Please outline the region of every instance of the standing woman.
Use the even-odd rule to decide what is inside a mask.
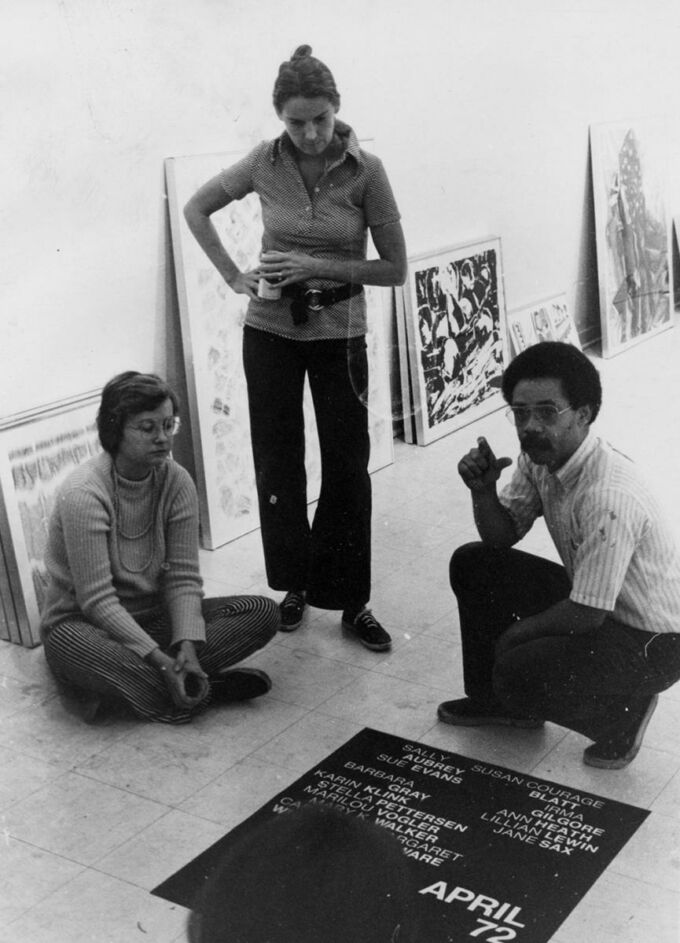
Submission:
[[[281,605],[282,629],[289,632],[301,625],[305,604],[342,611],[342,622],[366,647],[380,652],[390,647],[391,639],[367,607],[371,584],[371,485],[368,473],[369,443],[367,405],[366,304],[362,285],[399,285],[406,279],[406,253],[398,209],[380,159],[361,149],[352,128],[336,119],[341,99],[328,66],[312,56],[310,46],[300,46],[280,67],[273,91],[273,105],[286,130],[278,139],[257,145],[246,157],[205,184],[185,206],[186,221],[205,252],[233,291],[250,297],[243,340],[244,366],[248,389],[251,432],[266,569],[270,586],[286,593]],[[264,227],[261,263],[251,271],[241,272],[224,249],[209,216],[252,191],[260,197]],[[303,398],[305,375],[310,383],[320,444],[322,471],[321,493],[311,528],[307,516]],[[367,233],[369,229],[380,259],[366,261]],[[282,291],[279,298],[270,299],[273,284]]]
[[[97,421],[103,452],[76,468],[61,485],[50,521],[46,559],[49,580],[42,612],[41,630],[47,662],[57,678],[80,693],[86,719],[92,721],[102,701],[123,702],[141,719],[177,724],[187,722],[213,700],[243,700],[265,694],[272,685],[267,675],[258,669],[229,667],[264,646],[277,633],[279,609],[271,599],[257,596],[233,596],[204,600],[198,562],[198,502],[192,478],[170,455],[172,441],[179,428],[178,401],[174,391],[156,375],[128,371],[113,378],[103,390]]]

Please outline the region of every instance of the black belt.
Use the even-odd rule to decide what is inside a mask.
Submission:
[[[321,289],[306,288],[304,284],[295,284],[287,286],[282,289],[282,296],[291,298],[291,312],[294,324],[305,324],[308,320],[308,312],[317,312],[325,308],[358,295],[363,291],[362,285],[348,283],[333,288]]]

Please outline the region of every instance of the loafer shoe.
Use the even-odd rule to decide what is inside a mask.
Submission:
[[[584,763],[590,766],[605,769],[621,769],[627,766],[638,754],[647,728],[658,702],[658,695],[654,695],[649,704],[637,723],[625,733],[617,737],[612,737],[605,740],[595,742],[585,749],[583,756]]]
[[[439,720],[448,724],[462,726],[480,726],[493,725],[508,726],[526,729],[538,729],[544,726],[543,721],[530,717],[510,714],[500,706],[489,707],[466,697],[441,703],[438,707],[437,714]]]
[[[373,651],[385,651],[391,649],[391,638],[389,634],[380,624],[369,609],[363,609],[353,617],[344,611],[342,618],[342,627],[353,633],[364,646]]]
[[[272,687],[271,679],[264,671],[252,668],[226,668],[218,672],[210,681],[211,694],[214,700],[222,702],[234,702],[252,699],[266,694]]]

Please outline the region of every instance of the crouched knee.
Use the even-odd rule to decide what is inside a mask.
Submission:
[[[499,551],[479,541],[474,541],[462,545],[453,552],[449,566],[450,584],[454,591],[469,589],[479,590],[480,580],[484,580],[487,574],[492,574],[496,572],[496,560]]]

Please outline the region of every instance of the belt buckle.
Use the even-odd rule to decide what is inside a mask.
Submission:
[[[321,290],[309,288],[305,290],[304,295],[306,308],[310,311],[317,312],[323,309],[324,306],[320,303],[320,301],[322,294]]]

